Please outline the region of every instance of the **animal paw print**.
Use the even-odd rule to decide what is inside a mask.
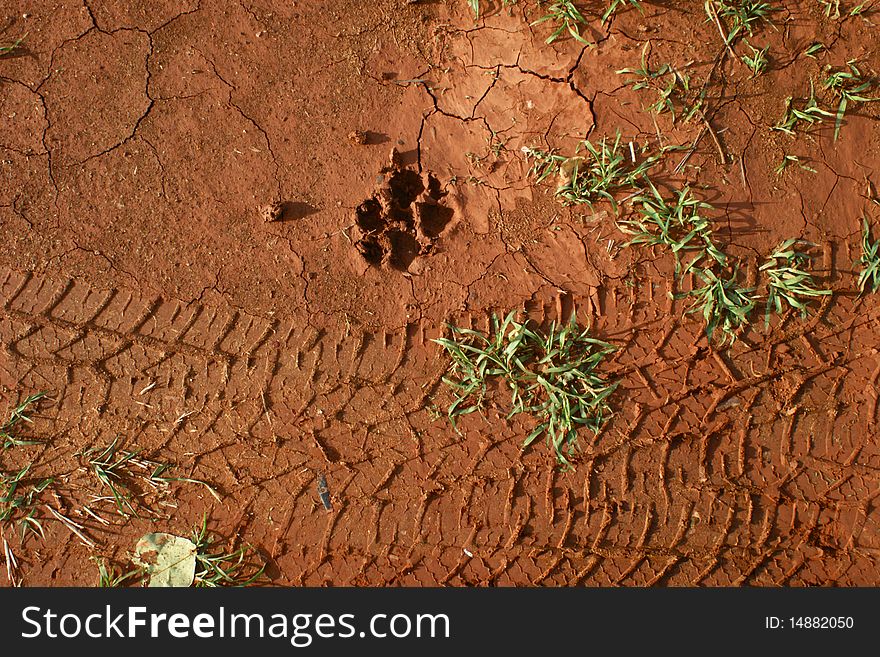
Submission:
[[[442,191],[439,180],[430,173],[421,174],[400,165],[396,153],[392,152],[392,165],[381,171],[382,181],[376,194],[359,205],[356,211],[356,225],[357,231],[355,245],[362,257],[371,265],[391,268],[400,271],[406,271],[417,257],[429,254],[433,250],[434,244],[452,220],[453,210],[440,202],[446,193]]]

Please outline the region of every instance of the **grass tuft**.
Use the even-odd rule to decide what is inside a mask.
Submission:
[[[143,576],[143,570],[139,568],[124,572],[117,566],[103,559],[92,557],[91,559],[96,562],[98,569],[98,587],[103,588],[117,588],[129,584],[132,580]]]
[[[27,34],[26,34],[11,43],[5,44],[0,44],[0,57],[12,54],[16,51],[21,48],[25,38],[26,38]]]
[[[617,203],[613,194],[625,189],[642,189],[640,179],[661,159],[655,154],[638,163],[632,163],[634,150],[625,153],[619,131],[613,143],[604,138],[596,145],[586,139],[576,150],[586,154],[569,157],[526,147],[522,148],[528,159],[534,160],[530,173],[540,183],[555,174],[560,181],[555,194],[566,205],[585,204],[592,208],[595,202],[606,200],[617,212]]]
[[[480,0],[467,0],[468,5],[473,13],[475,22],[479,20],[481,15],[481,7]],[[510,12],[510,7],[518,2],[518,0],[501,0],[501,6],[508,9]]]
[[[768,293],[765,312],[765,325],[769,325],[771,312],[779,314],[787,307],[800,311],[803,318],[807,316],[807,304],[809,299],[832,294],[831,290],[816,288],[811,274],[803,269],[812,261],[808,253],[797,251],[794,247],[800,243],[811,245],[796,239],[789,239],[779,244],[759,269],[768,276]]]
[[[720,346],[735,342],[737,330],[749,323],[749,316],[755,305],[754,288],[744,288],[739,286],[736,269],[727,280],[720,277],[709,268],[695,271],[706,285],[686,292],[677,294],[676,298],[694,297],[694,302],[688,313],[700,312],[703,316],[706,326],[707,336],[710,342],[720,327],[722,334]]]
[[[591,337],[588,329],[580,329],[574,316],[559,327],[554,321],[546,332],[541,332],[528,321],[517,322],[515,310],[502,319],[493,315],[489,334],[450,325],[451,337],[434,340],[446,350],[451,360],[449,372],[442,380],[456,396],[446,412],[454,428],[459,417],[482,410],[490,381],[500,379],[511,392],[509,419],[521,413],[528,413],[537,418],[537,424],[522,444],[526,448],[543,434],[560,464],[570,465],[568,457],[577,450],[577,429],[585,426],[597,435],[612,412],[607,399],[619,384],[608,382],[597,370],[604,358],[616,350],[614,346]]]
[[[642,48],[640,68],[625,68],[617,70],[615,74],[636,76],[636,79],[629,82],[633,90],[652,89],[657,95],[657,100],[645,109],[659,115],[665,112],[671,113],[674,122],[680,113],[682,115],[687,122],[702,108],[704,91],[696,98],[690,100],[691,92],[690,77],[678,71],[671,65],[667,63],[661,64],[657,69],[652,69],[648,62],[648,52],[650,41]]]
[[[28,476],[33,465],[31,463],[21,468],[11,471],[0,471],[0,525],[10,522],[18,522],[22,531],[22,537],[28,530],[44,537],[43,525],[36,516],[36,510],[41,493],[54,482],[53,478],[33,478]],[[19,433],[20,423],[31,423],[30,408],[47,394],[42,392],[27,397],[11,410],[8,417],[0,427],[0,436],[3,453],[12,448],[39,444],[39,441],[24,439]]]
[[[807,124],[811,126],[822,122],[827,118],[834,118],[835,114],[819,107],[815,94],[814,84],[811,79],[810,86],[810,95],[804,102],[803,107],[799,108],[795,106],[792,97],[788,97],[785,102],[785,113],[782,119],[770,129],[781,131],[790,135],[795,135],[800,124]]]
[[[83,451],[82,453],[99,482],[110,490],[118,511],[122,516],[139,515],[131,501],[137,496],[131,487],[128,465],[139,453],[118,449],[119,436],[117,436],[104,448],[91,448]]]
[[[602,17],[602,22],[605,23],[619,10],[627,4],[637,9],[641,12],[642,8],[641,2],[638,0],[611,0],[607,8]]]
[[[873,6],[873,0],[867,0],[859,4],[855,5],[847,11],[846,8],[841,6],[842,4],[841,0],[817,0],[818,3],[824,10],[826,17],[833,20],[839,20],[842,18],[850,18],[865,15],[874,11]]]
[[[3,449],[8,449],[14,446],[25,446],[38,444],[38,441],[26,440],[17,435],[16,427],[22,422],[29,423],[33,423],[28,413],[30,407],[47,395],[44,391],[27,397],[11,410],[8,418],[0,427],[0,438],[3,442]]]
[[[731,25],[725,39],[727,45],[733,44],[742,34],[747,32],[749,36],[753,36],[755,27],[762,22],[770,22],[769,15],[776,10],[770,3],[751,0],[730,1],[726,0],[706,0],[705,5],[707,15],[712,19],[713,7],[719,18]]]
[[[142,483],[155,489],[176,482],[203,485],[213,497],[220,502],[220,497],[216,491],[204,481],[186,477],[173,477],[165,475],[173,466],[168,464],[140,457],[142,450],[129,451],[120,448],[118,436],[105,447],[89,448],[80,454],[87,459],[87,465],[101,484],[109,490],[119,514],[126,517],[130,515],[139,516],[133,502],[138,497],[134,482],[139,479]]]
[[[856,66],[854,59],[847,62],[848,69],[837,71],[829,71],[829,75],[823,83],[823,87],[830,90],[839,101],[835,124],[834,139],[837,140],[848,105],[855,103],[863,103],[880,101],[880,98],[866,96],[862,94],[874,86],[874,80],[866,79]]]
[[[545,15],[530,24],[535,26],[551,20],[558,26],[546,40],[546,44],[551,44],[567,32],[575,39],[585,45],[592,45],[580,33],[580,26],[586,24],[586,20],[571,0],[556,0],[550,2]]]
[[[817,174],[817,170],[805,163],[799,156],[787,154],[783,154],[783,157],[780,163],[774,170],[777,176],[781,176],[792,164],[796,164],[800,169]]]
[[[30,530],[44,537],[42,525],[35,515],[40,494],[54,481],[53,477],[34,480],[27,477],[32,465],[28,465],[14,473],[0,473],[0,524],[10,521],[18,521],[22,529],[22,534]]]
[[[872,293],[876,293],[880,286],[880,239],[873,241],[871,239],[871,229],[866,217],[863,217],[860,264],[861,268],[858,280],[858,285],[860,292],[860,296],[864,294],[869,287]]]
[[[837,20],[841,18],[840,4],[842,0],[817,0],[818,4],[822,5],[825,11],[825,16],[834,20]]]
[[[753,78],[758,77],[766,71],[769,64],[767,54],[769,50],[769,45],[762,49],[758,49],[751,45],[747,40],[743,40],[751,52],[751,56],[742,54],[741,58],[743,62],[752,73]]]
[[[824,43],[816,41],[812,43],[803,53],[804,55],[812,58],[817,60],[817,55],[824,50],[828,50]]]
[[[224,586],[243,587],[252,584],[262,576],[266,568],[265,563],[257,566],[253,557],[258,553],[249,545],[243,545],[231,552],[217,551],[217,547],[220,541],[213,537],[207,528],[207,516],[203,516],[203,523],[192,531],[192,540],[196,547],[196,569],[194,583],[196,587],[214,588]]]
[[[873,4],[874,0],[868,0],[853,7],[848,13],[848,17],[852,17],[863,16],[874,12]]]
[[[680,256],[686,252],[692,252],[694,256],[685,268],[685,274],[706,257],[722,266],[726,264],[727,258],[714,244],[711,223],[699,213],[704,209],[712,209],[712,205],[694,198],[689,187],[676,191],[674,199],[666,200],[652,183],[647,181],[652,195],[637,196],[632,201],[640,215],[639,219],[618,221],[618,227],[633,238],[623,246],[640,244],[648,246],[662,245],[670,248],[675,256],[675,271],[679,274],[681,267]]]

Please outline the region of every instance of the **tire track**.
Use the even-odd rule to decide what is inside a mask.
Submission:
[[[237,498],[253,497],[256,508],[286,508],[284,526],[256,521],[248,528],[257,544],[282,547],[272,553],[288,581],[305,583],[424,584],[758,585],[823,581],[812,557],[823,552],[826,566],[842,573],[840,582],[874,582],[876,512],[872,504],[853,502],[880,488],[880,467],[873,442],[857,453],[851,406],[833,402],[835,393],[849,394],[860,385],[843,376],[851,360],[825,361],[821,334],[809,345],[793,330],[786,359],[782,374],[768,370],[766,353],[753,344],[734,348],[722,367],[699,348],[698,327],[646,313],[631,289],[601,293],[595,331],[627,344],[611,365],[628,400],[597,441],[584,437],[585,451],[573,473],[548,468],[544,450],[518,451],[527,423],[502,423],[494,413],[468,418],[457,437],[444,422],[432,422],[425,408],[444,365],[428,340],[443,330],[427,322],[411,322],[397,330],[364,331],[346,323],[313,326],[300,317],[255,315],[241,308],[204,306],[142,296],[127,290],[96,290],[75,280],[49,281],[28,273],[0,273],[0,339],[3,356],[0,381],[6,389],[54,389],[58,398],[57,419],[72,424],[73,442],[80,444],[111,431],[140,436],[145,446],[175,453],[198,444],[187,465]],[[325,469],[339,507],[331,519],[320,512],[307,472]],[[546,321],[560,304],[538,303]],[[460,321],[482,326],[486,316],[474,317]],[[588,302],[573,294],[571,308]],[[852,425],[849,433],[831,430]]]

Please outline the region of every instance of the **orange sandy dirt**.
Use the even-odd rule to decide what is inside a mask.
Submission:
[[[57,478],[36,507],[45,538],[3,527],[24,585],[94,585],[98,574],[88,556],[124,564],[138,537],[150,530],[187,535],[206,513],[217,534],[254,545],[268,565],[266,582],[281,585],[878,585],[880,461],[877,422],[879,296],[856,297],[861,216],[880,217],[871,199],[880,157],[879,102],[852,106],[836,143],[832,121],[796,139],[769,129],[782,115],[786,96],[803,97],[824,66],[855,59],[866,74],[880,71],[876,16],[829,20],[816,2],[787,0],[749,41],[770,48],[770,70],[754,80],[742,64],[725,55],[706,89],[706,124],[643,111],[654,92],[632,90],[616,69],[636,66],[649,39],[652,64],[670,61],[702,85],[723,45],[701,2],[644,2],[644,14],[628,7],[602,26],[603,2],[583,2],[589,48],[566,36],[547,46],[550,24],[529,27],[543,12],[524,0],[507,9],[486,1],[477,24],[464,0],[65,1],[3,3],[5,42],[27,33],[22,49],[0,59],[0,379],[4,408],[37,391],[48,391],[23,432],[45,443],[7,451],[5,470],[33,461],[32,476]],[[677,176],[671,173],[686,151],[671,152],[655,175],[667,189],[687,183],[712,205],[716,237],[752,283],[769,248],[792,236],[816,243],[815,279],[835,293],[814,303],[807,319],[789,312],[765,331],[762,311],[730,349],[710,348],[699,316],[683,314],[668,253],[619,246],[624,240],[608,205],[564,207],[553,198],[553,184],[533,184],[521,147],[573,149],[580,139],[613,136],[638,146],[697,145]],[[620,350],[602,368],[622,385],[609,400],[616,414],[597,437],[584,430],[573,470],[561,470],[541,442],[521,452],[529,421],[505,421],[504,400],[462,420],[458,436],[443,417],[445,359],[435,343],[447,322],[486,329],[490,314],[519,308],[541,323],[572,313]],[[123,519],[76,454],[118,436],[125,447],[177,466],[174,474],[208,481],[223,497],[218,503],[203,486],[179,483],[164,493],[146,490],[140,517]],[[815,170],[774,171],[784,154],[796,155]],[[92,547],[54,518],[47,506],[78,523]],[[316,484],[325,475],[333,509],[322,506]],[[801,54],[815,40],[829,46],[816,60]]]

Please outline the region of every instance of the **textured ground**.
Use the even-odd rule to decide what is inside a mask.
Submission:
[[[547,28],[527,25],[541,14],[528,2],[474,21],[464,1],[290,2],[11,2],[4,40],[27,32],[24,50],[0,61],[0,387],[5,405],[35,391],[49,391],[27,432],[49,442],[25,450],[35,475],[58,478],[42,501],[82,524],[88,546],[41,507],[45,540],[4,528],[24,585],[92,585],[97,573],[83,558],[102,555],[120,563],[144,530],[186,533],[207,512],[213,529],[257,546],[275,584],[435,585],[876,585],[879,550],[878,298],[856,298],[855,275],[861,215],[880,217],[870,202],[880,156],[877,105],[854,107],[836,143],[830,126],[797,140],[771,131],[787,95],[800,96],[824,66],[857,58],[867,71],[880,69],[874,18],[829,21],[814,3],[787,1],[751,42],[771,46],[771,71],[756,79],[728,58],[707,89],[707,116],[718,145],[700,121],[673,125],[668,116],[653,119],[615,70],[636,64],[648,39],[654,56],[707,76],[722,43],[698,2],[652,3],[585,30],[593,49],[566,38],[546,46]],[[754,281],[762,254],[782,239],[799,236],[817,243],[816,275],[835,291],[805,320],[792,314],[768,332],[759,321],[729,351],[710,350],[699,321],[674,300],[670,261],[659,253],[608,248],[608,239],[622,240],[610,215],[563,207],[528,179],[521,146],[572,148],[577,139],[615,134],[643,145],[698,144],[679,174],[716,206],[716,233]],[[520,307],[539,321],[577,313],[601,337],[622,347],[606,370],[623,384],[612,400],[617,415],[596,439],[585,433],[574,471],[559,471],[545,446],[519,451],[528,424],[504,422],[501,408],[467,418],[460,437],[432,410],[445,399],[439,380],[446,362],[433,342],[448,321],[485,328],[491,312]],[[115,438],[218,488],[221,504],[197,485],[181,485],[154,500],[155,518],[124,519],[110,512],[76,452]],[[391,199],[414,216],[411,230],[401,230],[380,201]],[[772,172],[785,153],[799,155],[817,171]],[[315,488],[318,473],[326,475],[334,510],[324,510]],[[816,39],[830,47],[818,61],[799,54]],[[103,510],[106,526],[81,511],[86,503]],[[265,221],[265,207],[281,202],[278,221]],[[364,221],[382,237],[364,241]]]

